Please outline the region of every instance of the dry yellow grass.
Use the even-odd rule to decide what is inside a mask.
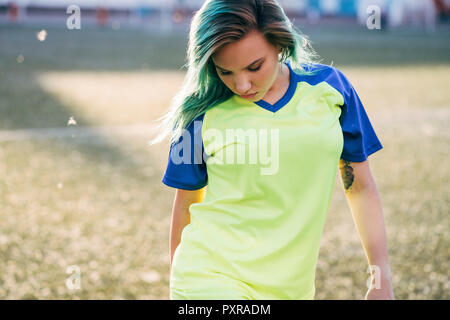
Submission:
[[[58,72],[40,72],[36,78],[43,91],[57,98],[68,109],[82,116],[86,124],[108,125],[141,123],[150,122],[159,116],[169,104],[172,97],[181,85],[184,74],[176,71],[138,72],[96,72],[80,71]]]
[[[63,140],[0,142],[1,199],[2,203],[0,234],[0,298],[128,299],[168,299],[168,243],[171,208],[174,190],[166,187],[160,182],[167,160],[168,144],[147,147],[145,137],[135,137],[87,139],[76,137]],[[382,198],[387,230],[395,293],[398,299],[448,299],[448,218],[449,206],[448,183],[450,172],[447,161],[450,132],[448,126],[450,93],[446,88],[450,66],[386,68],[342,68],[359,93],[384,148],[369,159]],[[55,97],[61,105],[82,118],[81,125],[150,123],[167,109],[171,97],[181,83],[183,74],[176,72],[42,72],[36,78],[44,93]],[[317,299],[362,299],[366,290],[367,264],[338,177],[322,240],[317,275]],[[77,265],[81,272],[81,290],[69,290],[66,285],[67,266]]]

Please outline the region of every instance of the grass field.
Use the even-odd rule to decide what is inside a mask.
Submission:
[[[169,299],[169,229],[174,191],[160,182],[167,161],[168,143],[150,147],[146,143],[151,137],[145,131],[127,135],[112,131],[94,137],[70,134],[69,117],[75,119],[77,128],[86,127],[145,124],[152,126],[154,120],[164,112],[183,79],[182,65],[185,58],[186,34],[166,35],[124,29],[116,30],[88,28],[77,31],[47,28],[48,35],[44,43],[35,39],[40,27],[2,27],[0,33],[0,299]],[[441,29],[431,35],[415,30],[400,30],[387,33],[347,28],[304,28],[325,63],[332,63],[344,72],[356,88],[384,148],[369,158],[383,204],[395,294],[397,299],[449,299],[449,195],[450,89],[450,29]],[[316,299],[362,299],[366,291],[367,264],[340,181],[337,177],[331,205],[324,231],[316,276]],[[68,266],[77,266],[81,273],[81,289],[71,291],[66,285]],[[34,133],[47,128],[61,128],[70,135],[37,139]],[[7,132],[17,138],[4,138]]]

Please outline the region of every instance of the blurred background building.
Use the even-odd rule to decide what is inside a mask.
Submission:
[[[59,23],[68,17],[67,8],[74,4],[80,7],[82,16],[82,24],[89,25],[111,26],[115,28],[126,25],[131,26],[154,27],[156,22],[162,30],[169,31],[177,27],[185,27],[193,13],[201,6],[205,0],[65,0],[0,0],[0,23]],[[383,28],[405,26],[415,26],[433,30],[438,23],[448,23],[450,19],[450,0],[291,0],[278,0],[289,17],[303,24],[315,24],[319,22],[323,23],[329,21],[333,23],[358,23],[364,26],[370,13],[367,8],[374,5],[381,9]]]

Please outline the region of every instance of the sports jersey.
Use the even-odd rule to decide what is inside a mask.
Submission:
[[[188,190],[197,190],[207,185],[205,196],[201,202],[189,205],[190,223],[183,229],[180,242],[174,254],[170,279],[171,299],[313,299],[315,294],[315,274],[321,238],[331,198],[340,157],[351,162],[362,162],[371,154],[383,148],[353,86],[339,69],[321,64],[314,64],[306,66],[314,74],[305,74],[293,69],[287,61],[290,77],[288,90],[274,105],[263,100],[253,102],[235,95],[198,116],[187,127],[180,139],[170,146],[168,165],[161,182],[171,187]]]

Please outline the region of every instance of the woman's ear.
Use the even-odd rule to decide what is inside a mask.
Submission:
[[[282,47],[278,45],[277,44],[276,49],[278,54],[280,54],[282,51]]]

